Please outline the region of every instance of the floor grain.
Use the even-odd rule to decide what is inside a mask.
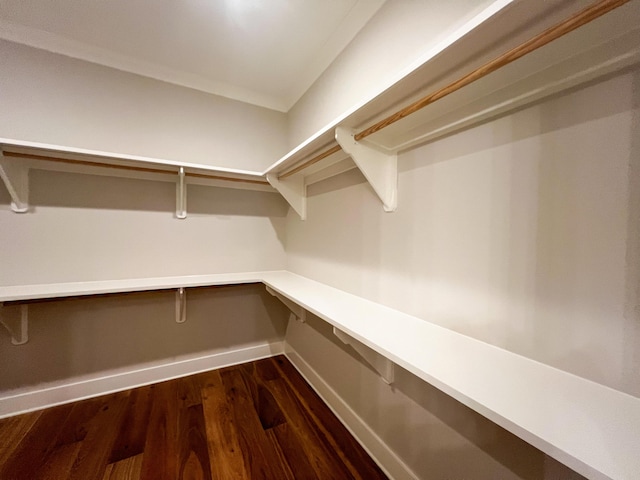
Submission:
[[[0,480],[82,479],[87,480],[187,480],[272,479],[276,480],[351,479],[385,479],[383,473],[283,355],[56,407],[37,412],[0,420]]]

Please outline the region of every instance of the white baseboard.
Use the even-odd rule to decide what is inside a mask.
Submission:
[[[97,375],[78,378],[43,385],[18,391],[5,392],[5,396],[0,396],[0,418],[6,417],[93,397],[172,379],[219,368],[256,360],[284,353],[284,341],[256,345],[223,352],[218,352],[183,358],[168,362],[164,360],[153,364],[146,364],[141,368],[117,370]]]
[[[417,480],[418,478],[411,470],[384,442],[340,396],[291,346],[286,344],[285,354],[290,361],[349,431],[390,479],[399,480]]]

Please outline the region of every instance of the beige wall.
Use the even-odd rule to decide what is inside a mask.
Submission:
[[[175,191],[171,183],[37,171],[30,173],[32,213],[12,214],[6,189],[0,187],[0,285],[126,278],[285,268],[640,397],[640,158],[639,73],[622,75],[399,155],[399,211],[387,215],[361,176],[355,170],[310,187],[307,221],[301,222],[277,194],[208,187],[189,186],[189,218],[182,222],[174,219]],[[263,169],[286,151],[285,115],[6,42],[0,42],[0,60],[6,73],[0,76],[0,136],[247,169]],[[143,365],[282,337],[286,312],[258,286],[198,290],[190,300],[188,324],[175,325],[172,292],[159,292],[34,304],[30,309],[30,343],[14,348],[0,329],[0,391]],[[400,457],[422,478],[568,478],[561,466],[408,373],[400,370],[395,387],[388,387],[348,349],[336,343],[323,322],[311,316],[308,325],[290,324],[286,340]],[[413,61],[433,39],[477,12],[486,2],[459,1],[434,10],[431,2],[389,2],[289,114],[289,145],[295,145],[389,81],[386,74]],[[401,35],[395,48],[375,51],[390,34]],[[400,31],[396,23],[404,18],[411,23]]]
[[[308,324],[291,322],[287,330],[287,342],[342,398],[418,478],[433,480],[460,479],[487,480],[542,480],[578,480],[582,477],[525,442],[401,368],[396,367],[393,387],[386,385],[375,372],[362,361],[357,353],[336,339],[329,324],[318,318],[308,314]],[[412,478],[396,470],[395,480]]]
[[[400,73],[413,70],[430,48],[491,4],[492,0],[450,0],[446,2],[431,0],[392,0],[386,2],[355,38],[341,53],[288,113],[289,136],[289,147],[293,148],[356,106],[370,100],[399,79]]]
[[[288,269],[636,396],[640,396],[640,120],[639,109],[640,75],[638,71],[608,80],[399,155],[399,205],[396,213],[386,213],[361,175],[354,170],[310,187],[307,221],[302,222],[293,214],[288,215],[287,238]],[[422,478],[554,478],[546,459],[531,456],[533,464],[526,468],[527,449],[460,405],[404,372],[395,389],[387,387],[364,366],[327,340],[326,328],[310,322],[310,327],[290,326],[287,341]],[[509,475],[501,470],[509,464],[502,456],[514,449],[523,452]],[[451,463],[439,464],[451,450]],[[530,467],[539,473],[524,474]]]
[[[73,281],[99,280],[282,269],[285,264],[284,242],[287,205],[277,193],[188,185],[188,217],[184,220],[175,219],[175,185],[171,183],[46,171],[32,170],[30,174],[30,201],[32,210],[24,215],[10,212],[8,195],[3,186],[0,191],[0,285],[13,285]]]
[[[32,170],[30,176],[31,212],[18,215],[10,211],[8,193],[2,187],[0,196],[0,285],[8,285],[198,274],[278,269],[285,266],[284,240],[287,205],[276,193],[190,185],[188,189],[189,216],[184,220],[175,219],[175,187],[172,183]],[[187,294],[187,323],[175,323],[175,295],[174,291],[115,295],[29,304],[29,343],[12,347],[7,331],[0,327],[0,399],[13,395],[12,391],[36,392],[49,385],[60,385],[124,374],[117,386],[128,387],[126,373],[151,366],[160,368],[159,373],[136,376],[146,381],[163,375],[162,366],[203,356],[232,353],[248,346],[283,341],[287,315],[280,303],[265,292],[263,285],[222,288],[188,289]],[[46,393],[38,395],[44,402],[56,400],[54,391],[49,401]]]
[[[249,170],[262,171],[286,152],[286,116],[281,113],[132,74],[5,41],[0,41],[0,63],[2,70],[0,77],[0,137],[112,152]]]
[[[286,326],[286,313],[280,302],[266,292],[262,285],[235,286],[187,289],[187,322],[178,325],[175,320],[175,293],[171,291],[134,293],[89,297],[33,303],[29,307],[29,342],[21,346],[12,346],[4,329],[0,329],[0,398],[12,390],[23,391],[48,385],[102,377],[202,356],[223,353],[249,346],[282,340]]]

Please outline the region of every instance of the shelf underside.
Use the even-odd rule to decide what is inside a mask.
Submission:
[[[260,173],[233,169],[225,169],[196,164],[174,162],[122,154],[112,154],[48,145],[4,139],[0,139],[0,149],[3,154],[4,160],[22,168],[108,176],[112,176],[171,182],[175,184],[180,167],[184,169],[187,183],[256,190],[274,191]]]

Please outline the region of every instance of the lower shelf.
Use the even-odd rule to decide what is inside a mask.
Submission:
[[[640,479],[640,456],[637,452],[640,435],[640,399],[439,326],[287,271],[273,271],[96,282],[0,287],[0,302],[173,288],[262,282],[274,293],[324,320],[349,337],[434,386],[583,475],[596,479]]]

